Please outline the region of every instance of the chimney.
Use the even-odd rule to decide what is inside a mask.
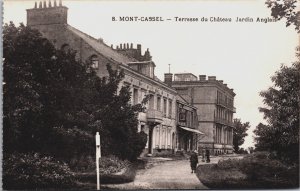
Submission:
[[[133,43],[131,43],[130,48],[131,49],[133,49]]]
[[[48,7],[52,7],[51,0],[49,0],[49,2]]]
[[[127,43],[127,49],[129,49],[129,43]]]
[[[117,51],[119,48],[118,44],[116,47]]]
[[[56,0],[54,0],[54,7],[57,7],[57,3]]]
[[[199,80],[202,81],[206,81],[206,75],[199,75]]]
[[[48,8],[47,5],[47,1],[45,0],[39,2],[39,6],[37,10],[37,8],[29,9],[27,9],[27,26],[36,26],[38,27],[44,25],[62,25],[67,24],[68,8],[64,6],[56,7],[55,4],[55,0],[54,3],[54,7],[52,7],[52,5],[49,0]]]
[[[216,76],[208,76],[208,81],[215,81],[216,80]]]
[[[165,73],[164,76],[164,83],[165,83],[169,86],[171,87],[172,86],[172,82],[173,74],[171,73]]]
[[[62,6],[62,0],[59,0],[59,6]]]
[[[122,49],[122,44],[120,44],[120,49]]]
[[[137,51],[139,52],[139,56],[141,53],[141,44],[137,44]]]
[[[113,44],[111,44],[111,48],[114,49],[113,46]]]
[[[37,6],[37,2],[36,1],[34,7],[36,10]]]

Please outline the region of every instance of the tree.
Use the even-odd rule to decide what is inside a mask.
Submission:
[[[21,152],[38,152],[57,157],[69,157],[73,155],[77,152],[85,151],[87,145],[74,143],[82,139],[86,139],[89,118],[85,118],[84,123],[79,116],[87,111],[86,106],[89,102],[90,90],[92,86],[89,79],[91,75],[88,71],[88,66],[80,63],[76,61],[74,52],[65,53],[55,49],[53,45],[38,32],[27,27],[22,24],[18,27],[11,23],[5,25],[3,32],[4,62],[3,66],[4,70],[4,82],[3,95],[4,99],[3,108],[3,113],[4,153]]]
[[[234,119],[233,138],[233,142],[234,150],[235,152],[239,152],[239,146],[243,144],[245,140],[244,139],[248,134],[246,132],[249,128],[250,127],[249,122],[243,123],[242,123],[240,119]]]
[[[259,111],[263,113],[267,123],[267,125],[259,124],[254,132],[257,136],[255,139],[257,143],[256,147],[261,150],[266,150],[275,152],[280,159],[298,163],[299,157],[299,125],[300,91],[300,63],[298,60],[290,67],[282,65],[280,69],[271,78],[274,85],[267,90],[260,92],[260,96],[263,97],[263,101],[266,107],[259,108]]]
[[[94,136],[96,131],[100,131],[102,135],[103,154],[114,154],[123,158],[133,160],[141,153],[146,143],[145,134],[137,132],[137,113],[143,110],[143,104],[133,106],[129,104],[130,96],[129,88],[124,87],[118,92],[119,84],[124,76],[122,71],[118,72],[107,66],[109,77],[99,78],[91,66],[91,62],[82,63],[76,60],[74,51],[65,52],[58,50],[36,30],[27,27],[22,24],[18,27],[11,23],[3,28],[4,72],[4,80],[3,95],[4,99],[3,108],[3,136],[4,155],[16,152],[26,153],[31,152],[36,152],[68,161],[78,155],[93,155],[95,142]]]
[[[255,151],[254,147],[248,147],[248,150],[250,154],[254,153],[254,149]]]
[[[145,147],[147,140],[147,135],[143,132],[138,133],[137,130],[138,122],[137,118],[138,112],[142,112],[145,108],[144,105],[149,99],[145,98],[142,103],[133,106],[130,104],[131,94],[128,86],[123,86],[119,92],[118,91],[119,84],[124,76],[123,70],[119,72],[112,69],[110,65],[107,65],[107,69],[109,74],[108,78],[104,77],[100,80],[97,81],[96,89],[97,93],[93,99],[94,107],[94,115],[96,120],[101,121],[102,127],[100,131],[104,138],[102,142],[104,154],[113,154],[123,159],[135,160],[138,157]]]
[[[296,11],[296,6],[297,0],[267,0],[266,3],[269,9],[270,7],[271,11],[271,15],[276,19],[280,20],[284,18],[288,21],[286,21],[286,26],[294,25],[296,30],[297,30],[299,34],[300,30],[300,11]]]

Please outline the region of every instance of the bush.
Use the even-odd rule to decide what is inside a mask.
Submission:
[[[108,157],[104,157],[100,158],[100,164],[99,162],[100,172],[102,174],[110,174],[118,172],[122,170],[123,169],[127,168],[130,164],[130,162],[126,160],[121,160],[118,158],[114,156],[110,156]]]
[[[245,189],[262,188],[294,188],[299,187],[299,166],[287,166],[278,160],[271,159],[271,155],[266,152],[258,152],[260,153],[251,154],[246,156],[242,159],[232,159],[222,160],[217,163],[219,164],[203,165],[198,167],[197,171],[197,175],[202,183],[211,188],[241,188]]]
[[[30,153],[28,154],[12,154],[8,156],[4,157],[3,170],[3,185],[4,189],[30,189],[53,188],[67,188],[71,187],[74,183],[74,174],[70,170],[67,164],[62,162],[56,161],[51,157],[46,156],[42,156],[37,153]]]
[[[138,160],[133,163],[129,163],[128,161],[122,161],[115,157],[111,156],[110,158],[106,157],[102,158],[100,163],[102,167],[100,169],[100,178],[101,184],[117,184],[131,182],[135,179],[136,172],[139,169],[144,169],[145,167],[145,162],[143,161]],[[95,168],[93,171],[84,173],[76,173],[77,182],[79,186],[80,187],[84,189],[92,189],[95,187],[96,181],[96,173]],[[106,169],[105,171],[103,170]],[[117,172],[119,173],[114,173]]]

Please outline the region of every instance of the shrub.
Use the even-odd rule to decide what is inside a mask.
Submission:
[[[100,164],[99,162],[100,172],[102,174],[110,174],[118,172],[125,168],[127,168],[130,164],[130,162],[126,160],[121,160],[118,158],[114,156],[110,156],[108,157],[104,157],[100,158]]]
[[[232,159],[222,160],[217,163],[219,164],[204,165],[200,165],[197,169],[197,175],[202,183],[211,188],[240,188],[244,189],[263,188],[267,189],[272,188],[294,188],[299,187],[299,165],[287,166],[278,160],[272,159],[270,153],[264,152],[258,152],[260,153],[251,154],[246,156],[242,159]]]
[[[74,175],[66,163],[60,162],[55,160],[51,157],[46,156],[42,156],[37,153],[31,153],[27,154],[12,154],[8,156],[4,157],[3,170],[3,183],[4,189],[29,189],[52,188],[68,188],[72,186],[74,182]]]
[[[243,173],[247,174],[248,179],[251,180],[261,180],[273,178],[275,177],[287,168],[287,167],[280,162],[281,161],[270,159],[269,160],[268,155],[262,154],[256,154],[243,158],[240,162],[239,168]]]

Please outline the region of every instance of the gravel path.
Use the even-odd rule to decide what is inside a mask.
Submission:
[[[152,168],[138,171],[136,176],[134,182],[124,184],[104,185],[110,188],[121,189],[207,189],[198,179],[195,173],[192,174],[190,167],[189,160],[177,160],[175,161],[167,161],[155,164]]]

